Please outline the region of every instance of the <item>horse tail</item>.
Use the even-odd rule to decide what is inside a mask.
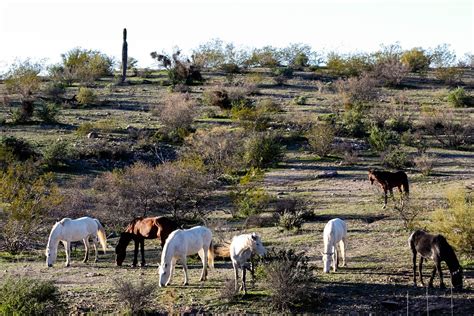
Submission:
[[[224,241],[226,242],[216,244],[215,243],[213,247],[214,253],[214,259],[217,255],[217,257],[226,258],[230,258],[230,242]]]
[[[100,243],[102,246],[104,254],[106,253],[106,245],[107,247],[106,235],[105,230],[101,223],[97,219],[93,219],[96,221],[98,227],[97,229],[97,233]]]
[[[208,251],[208,264],[210,268],[214,268],[214,259],[215,255],[214,246],[212,241],[211,239],[210,245]]]

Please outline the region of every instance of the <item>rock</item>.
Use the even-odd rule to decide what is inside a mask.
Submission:
[[[92,139],[98,138],[98,133],[96,132],[91,132],[87,134],[87,138]]]
[[[325,171],[317,175],[316,174],[316,178],[330,178],[337,177],[338,175],[337,171],[336,170],[333,170],[329,171]]]

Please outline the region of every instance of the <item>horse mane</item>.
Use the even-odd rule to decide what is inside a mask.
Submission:
[[[138,222],[144,219],[144,217],[137,217],[133,219],[132,219],[127,226],[125,230],[125,232],[130,233],[132,233],[137,222]]]
[[[443,235],[438,234],[434,237],[433,241],[438,243],[439,245],[439,250],[442,257],[451,259],[451,260],[448,265],[448,262],[446,262],[450,271],[454,271],[458,269],[460,266],[459,262],[453,248],[451,246]],[[454,264],[454,266],[451,265]]]
[[[169,235],[163,247],[162,253],[161,264],[162,264],[166,263],[168,258],[167,257],[169,252],[168,249],[170,245],[170,240],[171,242],[172,238],[179,232],[184,230],[178,229],[176,230],[175,230],[171,233]]]
[[[239,254],[248,249],[251,249],[252,251],[255,249],[256,241],[253,237],[253,235],[251,234],[244,234],[243,236],[245,237],[243,243],[242,243],[238,246],[240,247],[239,251]]]

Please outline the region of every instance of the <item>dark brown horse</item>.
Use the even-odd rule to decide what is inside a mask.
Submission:
[[[146,217],[148,218],[139,217],[132,220],[128,225],[123,233],[121,233],[120,238],[115,250],[116,252],[116,264],[121,267],[126,255],[126,249],[131,240],[134,240],[135,244],[134,254],[134,258],[132,266],[136,266],[138,261],[137,258],[139,244],[142,258],[140,266],[145,266],[144,247],[144,239],[156,239],[160,237],[162,249],[169,234],[180,227],[175,221],[165,217]]]
[[[393,198],[393,188],[397,187],[401,195],[401,200],[403,205],[403,198],[402,191],[407,198],[409,195],[409,189],[408,178],[405,172],[401,171],[395,172],[382,171],[370,169],[368,172],[368,177],[372,185],[376,181],[379,183],[384,191],[384,204],[383,208],[385,208],[387,204],[387,192],[389,191]]]
[[[420,254],[419,271],[420,282],[424,285],[422,277],[422,264],[424,259],[430,258],[434,260],[435,264],[429,283],[429,287],[433,287],[433,280],[437,270],[440,278],[440,288],[445,288],[441,267],[441,262],[445,261],[450,271],[452,286],[457,289],[462,289],[462,267],[461,267],[453,249],[442,235],[435,235],[429,234],[421,230],[416,230],[409,238],[409,245],[412,251],[413,257],[413,279],[415,287],[416,285],[416,257],[418,252]]]

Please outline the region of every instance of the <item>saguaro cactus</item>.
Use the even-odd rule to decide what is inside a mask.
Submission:
[[[127,67],[128,53],[128,45],[126,40],[127,38],[127,32],[126,28],[124,28],[123,32],[123,36],[122,55],[122,76],[121,81],[122,83],[125,82],[126,76]]]

